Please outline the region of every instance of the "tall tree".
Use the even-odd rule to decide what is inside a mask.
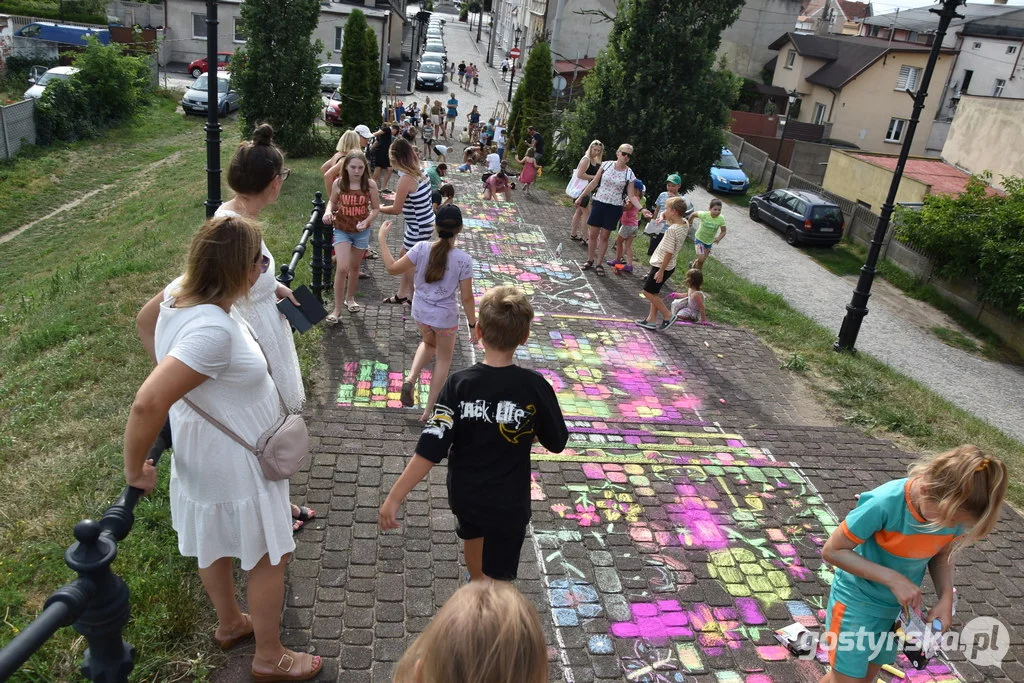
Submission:
[[[729,119],[729,106],[736,98],[740,81],[725,69],[715,67],[721,32],[737,19],[744,0],[622,0],[607,45],[598,56],[594,70],[586,77],[583,96],[564,126],[569,141],[556,166],[568,173],[585,151],[591,139],[601,139],[609,151],[626,142],[634,146],[633,170],[653,190],[659,187],[670,172],[680,172],[685,189],[701,182],[713,161],[717,159],[724,141],[723,130]]]
[[[245,46],[239,50],[232,64],[232,80],[242,96],[240,113],[243,134],[248,137],[258,123],[267,122],[275,128],[275,142],[291,155],[304,156],[319,153],[323,142],[314,125],[322,107],[318,58],[323,49],[322,42],[309,40],[319,21],[319,0],[246,0],[241,6],[242,27],[247,39]]]
[[[351,128],[362,123],[374,129],[381,121],[380,74],[379,51],[375,32],[369,27],[364,12],[354,8],[345,26],[341,54],[343,67],[341,91],[340,121],[344,125]]]
[[[526,131],[529,126],[534,126],[542,135],[546,145],[550,145],[552,131],[554,127],[552,95],[552,80],[553,66],[549,45],[545,42],[537,42],[530,50],[523,77],[514,95],[509,117],[510,132],[521,154]]]

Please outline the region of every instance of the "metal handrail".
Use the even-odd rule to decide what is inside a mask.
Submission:
[[[281,265],[280,272],[276,279],[290,288],[299,262],[305,253],[308,241],[313,237],[313,253],[311,259],[311,267],[312,275],[311,288],[322,303],[323,291],[330,288],[331,274],[330,248],[324,258],[324,246],[326,240],[327,227],[321,222],[326,207],[321,192],[317,191],[312,202],[313,208],[309,220],[304,227],[299,241],[294,248],[289,263]]]
[[[76,540],[65,552],[65,562],[79,577],[57,590],[46,600],[43,611],[0,651],[0,681],[5,681],[59,629],[71,625],[89,642],[80,671],[90,680],[126,681],[134,665],[134,648],[123,640],[122,631],[130,616],[129,591],[124,581],[109,568],[117,554],[117,544],[127,536],[134,524],[134,508],[143,494],[143,490],[127,485],[118,499],[99,520],[85,519],[75,524],[74,533]],[[166,423],[149,452],[148,457],[156,467],[163,452],[171,446],[170,423]]]

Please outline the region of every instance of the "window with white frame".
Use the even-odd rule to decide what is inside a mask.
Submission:
[[[1001,97],[1006,83],[1006,79],[997,79],[996,78],[992,96],[995,97]]]
[[[205,14],[192,13],[192,37],[199,39],[207,39],[207,27],[206,20],[207,18]]]
[[[235,17],[233,25],[233,42],[240,43],[246,42],[247,38],[241,25],[241,20]]]
[[[901,142],[904,136],[908,122],[908,119],[894,118],[891,119],[886,135],[885,142]]]
[[[1015,54],[1017,51],[1017,46],[1013,45],[1009,46],[1007,46],[1006,50],[1006,54],[1010,55],[1011,54]]]
[[[795,63],[795,59],[797,54],[795,50],[788,50],[786,60],[785,68],[792,69]]]
[[[899,91],[906,91],[904,90],[916,91],[919,83],[922,70],[920,67],[915,67],[907,65],[902,65],[900,69],[895,89]]]
[[[340,52],[342,49],[343,44],[343,40],[344,26],[335,26],[335,42],[334,50]]]
[[[821,103],[815,103],[815,105],[812,119],[812,123],[816,125],[822,125],[825,121],[826,106]]]

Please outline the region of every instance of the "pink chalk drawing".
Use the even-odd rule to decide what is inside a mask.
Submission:
[[[535,471],[531,473],[531,500],[542,501],[546,500],[547,498],[543,491],[540,481],[540,473]]]
[[[627,622],[616,622],[611,624],[611,634],[621,638],[640,638],[655,645],[665,645],[672,637],[693,638],[695,629],[690,625],[690,617],[678,600],[669,599],[651,603],[635,603],[630,605],[631,620]]]

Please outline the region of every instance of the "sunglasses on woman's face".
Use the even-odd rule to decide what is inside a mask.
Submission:
[[[268,271],[270,263],[270,257],[266,255],[261,255],[254,260],[253,265],[259,265],[261,273],[265,273]]]
[[[618,154],[619,154],[626,157],[631,157],[632,153],[633,152],[628,152],[620,150],[618,150]]]

